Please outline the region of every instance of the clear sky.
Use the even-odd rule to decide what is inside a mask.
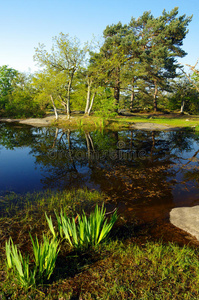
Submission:
[[[185,14],[189,16],[193,14],[193,19],[189,26],[189,32],[184,42],[183,49],[189,54],[180,62],[194,64],[199,56],[199,0],[163,0],[89,0],[0,0],[0,66],[7,65],[20,71],[30,72],[34,72],[37,68],[33,62],[34,48],[38,46],[38,43],[44,43],[49,51],[52,44],[52,38],[61,32],[68,33],[71,37],[75,36],[79,38],[82,43],[91,40],[93,35],[98,37],[102,36],[103,31],[107,25],[114,24],[120,21],[124,24],[129,23],[132,16],[138,18],[145,11],[150,11],[156,17],[160,16],[164,8],[169,11],[177,5],[179,8],[179,15]]]

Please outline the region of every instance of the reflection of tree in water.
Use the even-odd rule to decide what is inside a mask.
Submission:
[[[195,148],[194,142],[199,139],[191,133],[181,132],[150,132],[137,130],[114,132],[109,131],[103,133],[99,131],[89,132],[64,130],[56,128],[49,128],[17,127],[10,125],[1,125],[0,145],[10,149],[26,146],[31,148],[30,154],[35,157],[37,167],[40,168],[43,177],[42,181],[44,188],[56,188],[60,189],[77,188],[85,186],[96,188],[106,192],[108,195],[117,199],[130,199],[142,201],[153,199],[171,199],[167,201],[172,201],[172,188],[177,184],[176,173],[185,171],[179,170],[179,168],[189,160],[182,157],[186,151],[188,153]],[[192,169],[192,173],[186,173],[190,181],[199,177],[197,172]]]

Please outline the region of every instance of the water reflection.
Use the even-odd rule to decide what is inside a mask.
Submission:
[[[7,190],[22,192],[44,189],[63,189],[87,187],[97,189],[106,193],[111,199],[131,203],[131,205],[160,205],[165,203],[171,207],[197,201],[199,180],[198,165],[198,153],[199,137],[192,133],[182,132],[152,132],[136,130],[115,132],[111,131],[104,132],[96,131],[90,132],[65,130],[56,128],[39,128],[15,126],[1,123],[0,128],[0,187],[1,193]]]

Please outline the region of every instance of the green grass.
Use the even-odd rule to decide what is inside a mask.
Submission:
[[[187,246],[183,247],[173,244],[164,245],[160,242],[149,242],[144,245],[137,245],[133,243],[118,241],[110,241],[106,244],[103,244],[98,248],[97,253],[84,256],[78,258],[71,254],[65,262],[61,261],[59,266],[59,271],[50,284],[46,285],[41,285],[37,289],[31,288],[26,294],[15,286],[10,286],[9,281],[5,279],[0,284],[2,291],[2,299],[6,299],[9,295],[11,299],[98,299],[191,299],[199,299],[199,262],[198,251]],[[69,266],[74,270],[69,271]]]
[[[134,228],[134,223],[128,224],[120,218],[117,226],[113,227],[111,234],[106,242],[79,252],[75,251],[65,243],[61,248],[51,277],[44,283],[40,283],[36,287],[32,286],[27,290],[20,287],[14,279],[7,275],[7,266],[10,260],[6,263],[5,242],[9,240],[10,235],[25,260],[24,253],[29,253],[29,261],[31,269],[35,262],[35,255],[33,250],[29,231],[33,237],[37,235],[40,242],[43,238],[43,233],[47,234],[49,230],[44,212],[52,216],[53,225],[56,221],[56,217],[52,215],[55,208],[57,211],[64,210],[68,217],[79,214],[84,210],[89,213],[98,202],[100,206],[106,199],[105,195],[85,190],[72,191],[53,193],[48,192],[44,193],[29,194],[24,197],[19,197],[19,202],[16,201],[17,196],[13,194],[10,201],[15,201],[11,208],[7,207],[0,219],[0,299],[90,299],[172,299],[199,299],[199,256],[198,249],[193,246],[184,246],[152,240],[144,228],[137,232]],[[39,243],[34,239],[35,244],[39,247]],[[126,225],[120,228],[120,224]]]
[[[92,130],[99,129],[103,130],[104,129],[115,130],[128,129],[131,125],[131,123],[143,122],[159,124],[174,127],[191,128],[192,130],[194,126],[196,130],[199,130],[199,116],[186,115],[176,114],[175,115],[171,114],[166,115],[164,114],[155,114],[157,115],[151,114],[132,114],[132,117],[126,116],[117,116],[113,118],[106,118],[100,117],[93,115],[89,116],[76,115],[69,120],[60,121],[55,125],[64,128],[77,129]]]

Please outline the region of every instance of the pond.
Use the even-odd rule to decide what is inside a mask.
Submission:
[[[199,204],[199,174],[198,170],[199,136],[191,132],[179,131],[155,132],[136,130],[118,131],[72,131],[55,128],[38,128],[0,123],[0,197],[12,192],[19,194],[49,189],[56,190],[76,189],[85,187],[103,192],[116,203],[122,213],[129,219],[135,215],[141,219],[144,224],[150,224],[152,233],[158,236],[175,235],[175,231],[169,222],[169,212],[173,207],[186,206],[191,206]]]

